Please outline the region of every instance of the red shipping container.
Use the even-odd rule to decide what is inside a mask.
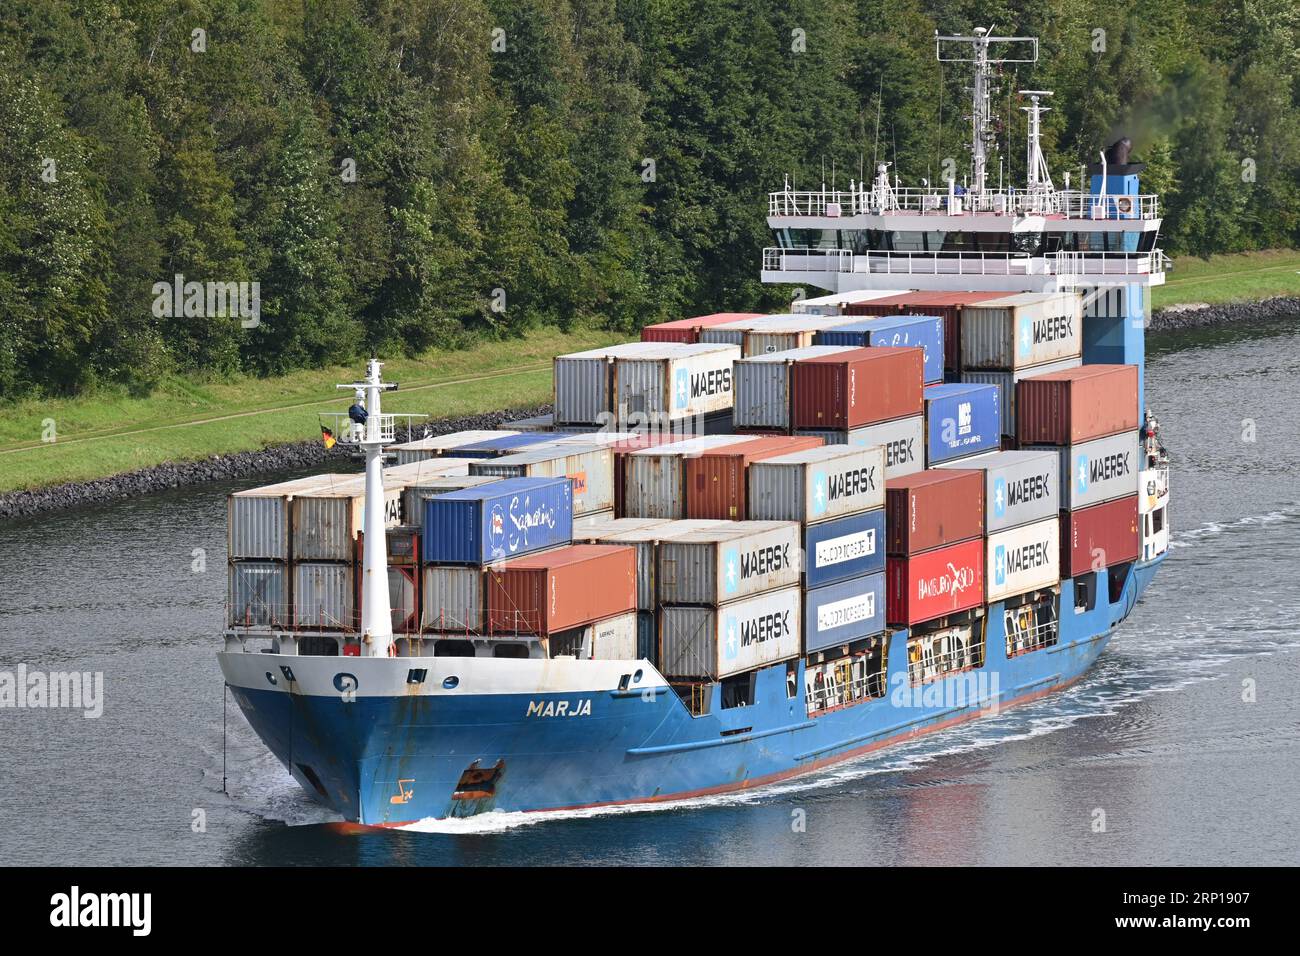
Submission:
[[[615,516],[624,517],[624,498],[625,490],[626,458],[629,453],[645,448],[682,441],[692,437],[691,435],[654,432],[639,435],[610,444],[614,455],[615,503]]]
[[[1136,365],[1093,364],[1025,378],[1016,383],[1016,418],[1017,438],[1022,445],[1035,444],[1070,445],[1138,428],[1138,378]]]
[[[850,429],[873,423],[922,414],[924,407],[924,351],[920,348],[871,347],[802,360],[791,367],[793,400],[792,421],[794,428]]]
[[[544,636],[637,609],[636,572],[636,549],[628,546],[589,545],[571,545],[562,548],[510,560],[500,569],[488,568],[489,632],[494,633],[524,633]]]
[[[824,439],[814,436],[774,436],[756,438],[751,441],[712,450],[685,461],[686,494],[686,518],[694,519],[743,520],[747,517],[747,467],[750,462],[778,456],[824,445]]]
[[[984,581],[985,541],[981,538],[907,557],[887,557],[886,621],[890,624],[909,626],[978,606],[984,602]]]
[[[1075,577],[1094,571],[1094,561],[1098,569],[1136,560],[1140,552],[1138,496],[1132,496],[1062,514],[1061,545],[1062,549],[1061,562],[1062,573]]]
[[[886,480],[886,554],[908,556],[981,536],[984,532],[985,501],[985,473],[977,470],[944,469],[922,471]]]
[[[944,319],[944,364],[946,370],[958,370],[960,366],[960,315],[963,307],[1007,296],[1007,292],[912,292],[901,295],[847,305],[845,311],[846,315],[869,315],[873,316],[899,314],[938,315]]]
[[[641,340],[645,342],[671,342],[692,344],[698,342],[700,329],[731,322],[760,317],[764,313],[715,313],[707,315],[677,320],[647,326],[642,329]]]

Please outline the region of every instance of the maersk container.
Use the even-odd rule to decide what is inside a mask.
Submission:
[[[568,543],[572,536],[572,485],[568,479],[517,478],[501,480],[479,488],[470,488],[425,499],[422,543],[425,562],[479,565]]]
[[[1138,374],[1136,365],[1115,365],[1089,364],[1072,369],[1027,377],[1017,383],[1017,437],[1022,445],[1042,444],[1069,445],[1137,429],[1139,422]]]
[[[989,534],[1055,516],[1067,506],[1061,493],[1059,457],[1055,448],[1048,450],[1017,450],[989,453],[938,466],[940,470],[958,469],[983,471],[984,475],[985,531]]]
[[[801,361],[793,367],[793,425],[799,429],[849,429],[919,414],[923,411],[924,353],[920,348],[873,347]]]
[[[1076,510],[1139,493],[1140,474],[1145,464],[1139,432],[1126,432],[1065,447],[1049,446],[1033,446],[1058,457],[1060,510]]]
[[[712,314],[670,321],[646,326],[642,329],[641,340],[645,342],[676,342],[690,344],[698,342],[702,329],[762,317],[761,313],[715,313]]]
[[[886,550],[889,555],[906,556],[928,551],[980,536],[984,533],[984,473],[974,470],[932,469],[889,480],[886,490],[887,535]]]
[[[724,524],[715,520],[693,520],[667,521],[659,519],[625,519],[602,522],[598,527],[575,528],[574,540],[600,544],[628,546],[635,548],[637,553],[637,581],[638,609],[653,610],[657,605],[657,555],[661,542],[674,539],[698,530]]]
[[[804,633],[806,654],[848,644],[881,633],[885,630],[885,572],[878,572],[807,591],[805,601]]]
[[[791,368],[795,361],[848,351],[848,347],[837,345],[818,345],[786,351],[754,356],[734,363],[734,399],[733,420],[736,428],[753,429],[757,428],[787,431],[791,428],[792,381]]]
[[[295,628],[334,631],[355,630],[354,576],[352,563],[294,561],[292,569],[292,589],[293,623]]]
[[[722,447],[752,440],[752,436],[734,435],[714,435],[694,438],[668,444],[640,449],[627,454],[624,460],[624,478],[623,513],[629,517],[681,519],[686,517],[686,485],[684,461],[687,456]]]
[[[953,383],[926,387],[925,394],[927,467],[984,452],[999,450],[1001,445],[1001,404],[999,387],[995,385]]]
[[[800,656],[802,628],[801,592],[798,586],[765,592],[719,606],[664,606],[660,612],[660,672],[670,677],[716,680]]]
[[[1138,499],[1136,495],[1061,514],[1062,576],[1076,577],[1090,572],[1136,560],[1141,550]]]
[[[1015,418],[1016,396],[1016,383],[1027,377],[1075,368],[1082,364],[1082,359],[1075,357],[1046,365],[1025,368],[1015,371],[963,370],[960,374],[960,382],[970,384],[988,384],[1000,386],[999,398],[1001,403],[1001,431],[1004,436],[1016,436]]]
[[[492,476],[474,475],[463,475],[432,478],[421,482],[407,485],[401,490],[402,510],[402,520],[404,524],[421,525],[424,511],[422,503],[423,498],[454,491],[478,487],[500,480]]]
[[[809,589],[822,587],[844,580],[861,577],[884,569],[886,516],[884,508],[873,510],[807,526],[804,531],[804,586]]]
[[[986,599],[989,603],[1038,590],[1054,587],[1060,581],[1060,521],[1057,515],[1032,523],[990,534],[986,540]]]
[[[553,359],[554,420],[561,424],[598,425],[607,420],[613,408],[614,361],[616,357],[648,353],[657,348],[656,343],[635,342],[614,345],[558,356]]]
[[[641,343],[647,348],[635,355],[621,356],[615,359],[613,385],[614,405],[619,421],[629,421],[631,415],[644,415],[652,422],[676,420],[725,411],[732,408],[732,365],[740,356],[739,350],[728,345],[706,344]]]
[[[336,483],[347,483],[356,477],[350,474],[326,474],[311,476],[235,492],[228,497],[228,558],[233,561],[250,559],[287,561],[290,557],[290,536],[291,500],[296,495]]]
[[[513,559],[486,571],[488,624],[491,633],[520,633],[544,636],[637,610],[635,550],[631,547],[578,544]]]
[[[282,628],[290,626],[292,620],[288,594],[288,566],[278,561],[235,561],[228,564],[228,624],[233,627],[268,628]]]
[[[663,604],[721,604],[760,592],[800,583],[800,526],[792,521],[743,521],[725,523],[661,541],[658,548],[657,580],[659,601]]]
[[[822,440],[814,436],[752,436],[751,440],[705,451],[697,456],[687,457],[684,461],[686,488],[686,517],[696,519],[742,520],[747,516],[747,468],[754,462],[824,445]]]
[[[856,447],[884,446],[886,454],[885,475],[887,479],[897,477],[925,469],[925,420],[922,414],[849,430],[834,430],[800,429],[796,433],[823,437],[827,444],[850,445]]]
[[[422,574],[421,627],[425,632],[486,634],[486,611],[483,568],[458,565],[437,565],[425,564]]]
[[[850,514],[872,510],[883,506],[885,490],[884,463],[884,447],[824,446],[753,463],[749,468],[749,508],[751,520],[790,520],[811,524]]]
[[[925,383],[941,383],[944,378],[944,321],[941,316],[895,315],[855,321],[819,332],[815,339],[816,345],[864,347],[921,347],[924,353],[923,371]]]
[[[466,430],[437,436],[431,436],[390,446],[386,450],[394,454],[398,465],[406,464],[451,453],[457,447],[517,432],[500,430]]]
[[[609,447],[598,445],[556,445],[531,449],[517,454],[479,461],[470,466],[470,474],[499,477],[525,477],[570,478],[573,486],[573,511],[575,517],[612,510],[614,506],[614,453]]]
[[[1082,353],[1082,295],[1076,292],[1055,292],[1051,293],[1022,293],[967,306],[961,314],[961,366],[963,370],[976,369],[1013,371],[1079,357]]]
[[[890,557],[887,561],[886,619],[889,624],[910,626],[980,606],[984,601],[984,576],[985,542],[981,537],[907,557]]]

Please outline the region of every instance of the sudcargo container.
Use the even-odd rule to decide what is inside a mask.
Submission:
[[[751,520],[791,520],[809,524],[883,507],[885,487],[884,468],[885,452],[883,447],[824,446],[753,463],[749,469],[749,509]]]
[[[986,540],[986,599],[989,603],[1037,590],[1054,587],[1060,580],[1060,521],[1056,515],[1033,523],[990,534]]]
[[[422,569],[421,629],[428,632],[481,634],[486,632],[486,610],[483,568],[457,565],[426,565]]]
[[[608,346],[554,357],[553,363],[554,419],[558,424],[598,425],[605,421],[613,409],[614,362],[617,357],[648,354],[658,347],[656,343],[635,342]]]
[[[1145,464],[1139,432],[1126,432],[1069,446],[1034,446],[1058,457],[1060,497],[1059,510],[1076,510],[1139,493],[1140,474]]]
[[[1090,572],[1136,560],[1140,552],[1140,539],[1137,495],[1074,511],[1063,513],[1060,518],[1062,525],[1062,574],[1076,577]]]
[[[939,470],[958,469],[978,470],[984,474],[985,532],[989,534],[1055,516],[1066,507],[1061,492],[1057,449],[1005,451],[976,456],[939,466]]]
[[[614,452],[605,445],[555,445],[549,447],[535,448],[517,454],[479,461],[470,466],[470,474],[505,478],[521,477],[570,478],[573,488],[573,510],[575,518],[588,514],[612,510],[614,506]]]
[[[292,588],[293,622],[296,628],[336,631],[349,631],[355,628],[354,576],[352,563],[318,562],[296,561],[292,568]]]
[[[572,536],[572,502],[571,483],[566,479],[516,478],[425,499],[422,542],[424,562],[479,565],[568,543]]]
[[[660,672],[671,677],[716,680],[800,656],[802,625],[800,588],[792,587],[767,592],[719,606],[664,606],[660,612]]]
[[[630,517],[681,519],[686,517],[686,496],[685,460],[687,456],[700,454],[706,451],[753,440],[751,436],[729,435],[699,437],[633,451],[624,458],[624,478],[623,515]]]
[[[316,488],[297,495],[291,500],[292,545],[294,561],[349,561],[353,559],[356,538],[364,529],[365,479],[363,475],[350,477],[348,481],[326,481]],[[385,527],[394,527],[403,523],[401,485],[386,478],[384,493]]]
[[[575,529],[575,541],[634,547],[637,554],[637,579],[638,609],[653,610],[657,605],[657,556],[661,542],[671,540],[701,529],[721,525],[725,522],[710,520],[665,521],[657,519],[617,519],[604,522],[594,528]]]
[[[961,314],[961,368],[1013,371],[1079,357],[1082,353],[1082,295],[1076,292],[1022,293],[967,306]]]
[[[1027,377],[1075,368],[1082,364],[1081,359],[1077,357],[1057,362],[1014,371],[964,370],[960,373],[960,382],[970,384],[985,384],[996,385],[1000,388],[999,397],[1001,405],[1001,431],[1003,436],[1016,436],[1015,419],[1016,383]]]
[[[475,475],[463,475],[459,476],[437,477],[406,486],[401,490],[402,512],[402,520],[404,524],[421,525],[424,511],[422,503],[423,498],[444,493],[482,486],[500,480],[494,477]]]
[[[792,365],[796,361],[849,351],[848,347],[833,345],[819,345],[751,357],[736,362],[734,368],[734,398],[733,421],[736,428],[753,429],[767,429],[788,432],[791,427],[792,381]]]
[[[631,415],[643,415],[651,422],[676,420],[725,411],[732,408],[733,363],[740,358],[739,350],[732,346],[702,343],[696,344],[642,343],[646,348],[641,353],[615,358],[613,383],[614,407],[619,421],[631,421]]]
[[[290,557],[290,536],[291,500],[297,494],[311,491],[335,483],[347,483],[356,477],[351,474],[327,474],[311,476],[235,492],[228,497],[228,559],[233,560],[261,559],[287,561]]]
[[[291,625],[291,612],[289,606],[287,564],[275,561],[236,561],[228,564],[228,624],[233,627],[282,628]]]
[[[807,591],[805,601],[804,630],[805,642],[804,653],[811,653],[846,644],[881,633],[885,630],[885,572],[878,572]]]
[[[944,336],[945,370],[956,371],[960,366],[960,317],[964,308],[1007,296],[1005,292],[912,292],[852,305],[846,307],[846,314],[853,315],[921,314],[942,316],[944,320]]]
[[[926,387],[925,394],[927,468],[982,452],[999,450],[1001,445],[1001,410],[1000,389],[995,385],[954,383]]]
[[[659,601],[663,604],[721,604],[760,592],[800,583],[800,526],[793,522],[776,521],[762,522],[746,521],[725,523],[661,541],[658,548],[657,580]]]
[[[844,580],[861,577],[885,569],[885,543],[886,513],[884,509],[874,510],[806,526],[804,533],[804,586],[809,589],[822,587]]]
[[[888,481],[886,487],[887,553],[893,556],[913,555],[981,536],[984,532],[984,472],[971,470],[944,469],[923,471]]]
[[[906,557],[890,557],[887,562],[886,618],[889,624],[911,626],[982,605],[984,598],[984,576],[985,542],[981,537],[964,542]]]
[[[922,414],[850,430],[833,431],[812,429],[800,429],[797,433],[822,437],[828,445],[835,444],[861,447],[884,446],[886,454],[885,477],[889,479],[922,470],[925,466],[925,420]]]
[[[489,568],[487,572],[488,625],[491,633],[522,633],[544,636],[637,610],[636,557],[634,548],[584,544],[570,546],[510,560],[499,568]]]
[[[762,313],[715,313],[706,315],[665,322],[646,326],[642,329],[641,340],[645,342],[674,342],[692,344],[698,342],[701,329],[761,317]]]
[[[944,378],[944,322],[942,316],[896,315],[855,321],[819,332],[815,339],[816,345],[831,346],[876,347],[921,347],[924,353],[923,373],[926,384],[941,383]]]
[[[684,459],[686,490],[686,518],[698,519],[743,520],[747,515],[747,469],[751,463],[823,445],[822,439],[812,436],[768,436],[707,451]]]
[[[1022,445],[1040,444],[1071,445],[1138,428],[1137,366],[1131,365],[1092,365],[1026,378],[1017,383],[1017,435]]]
[[[860,349],[798,362],[793,369],[793,425],[801,429],[851,429],[870,424],[916,415],[923,411],[924,353],[921,348],[879,348]]]
[[[387,450],[395,455],[397,464],[401,465],[450,453],[457,447],[516,432],[499,430],[466,430],[443,435],[427,437],[390,446]]]

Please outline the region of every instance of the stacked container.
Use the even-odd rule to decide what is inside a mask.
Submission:
[[[457,447],[509,434],[518,434],[517,430],[467,430],[436,436],[432,436],[393,445],[387,450],[394,453],[398,466],[451,453]]]
[[[614,362],[617,357],[652,353],[660,346],[650,341],[609,346],[558,356],[553,359],[554,419],[557,424],[597,425],[608,422],[612,409]]]
[[[854,290],[824,296],[794,300],[791,304],[791,313],[801,315],[838,316],[848,314],[846,310],[851,305],[903,295],[903,290]]]
[[[531,477],[558,478],[568,477],[572,484],[574,518],[591,514],[612,513],[614,508],[614,451],[607,445],[557,444],[532,448],[520,453],[475,462],[468,467],[471,475],[505,478]]]
[[[911,292],[847,306],[844,313],[848,315],[888,315],[899,314],[940,315],[944,320],[944,337],[945,371],[956,374],[960,368],[960,318],[964,309],[988,301],[1005,297],[1006,293],[950,292]]]
[[[849,431],[863,426],[919,415],[923,410],[924,388],[924,351],[919,348],[880,348],[857,349],[798,362],[793,369],[793,423],[796,429],[839,430]]]
[[[808,347],[755,356],[737,361],[734,367],[734,398],[733,421],[736,429],[788,433],[792,431],[793,366],[796,362],[849,351],[848,347],[832,345],[817,345]]]
[[[819,331],[852,321],[848,318],[808,315],[781,314],[761,317],[712,327],[701,332],[699,341],[728,344],[741,347],[745,357],[792,350],[812,346],[814,337]]]
[[[623,508],[619,516],[677,520],[685,518],[687,493],[686,460],[690,457],[727,446],[752,441],[752,436],[718,435],[694,438],[632,451],[625,457]]]
[[[1001,446],[1001,399],[999,386],[990,384],[954,384],[929,386],[925,389],[926,463],[930,467],[978,454],[999,450]]]
[[[819,332],[815,339],[817,345],[864,347],[878,346],[889,347],[920,347],[924,353],[924,380],[926,384],[941,383],[944,379],[944,322],[941,316],[898,315],[879,317],[852,322]]]
[[[615,356],[611,410],[620,422],[639,422],[644,425],[669,426],[714,415],[729,413],[733,406],[732,374],[734,361],[740,357],[738,350],[731,346],[705,343],[685,344],[650,342],[633,354]]]
[[[820,438],[809,436],[798,437],[770,436],[704,450],[683,460],[686,499],[685,518],[696,519],[741,520],[747,516],[747,470],[751,463],[811,448],[821,447],[823,443]]]
[[[706,328],[761,317],[761,313],[715,313],[706,315],[660,323],[646,326],[642,329],[641,340],[645,342],[671,342],[689,344],[698,343],[701,331]]]

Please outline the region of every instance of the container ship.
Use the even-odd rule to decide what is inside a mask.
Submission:
[[[398,416],[382,412],[381,363],[371,360],[351,406],[326,433],[365,460],[365,474],[326,474],[239,492],[229,498],[229,606],[220,669],[248,722],[303,790],[350,821],[379,826],[497,811],[542,811],[671,800],[762,787],[1045,696],[1081,678],[1134,607],[1167,552],[1169,528],[1168,462],[1142,394],[1147,290],[1165,278],[1157,197],[1142,193],[1126,140],[1100,151],[1086,183],[1055,185],[1038,143],[1047,91],[1021,91],[1028,122],[1024,187],[992,188],[990,90],[998,63],[1037,60],[1037,40],[977,32],[935,39],[937,57],[967,64],[973,75],[971,168],[940,187],[907,188],[882,164],[871,183],[769,194],[768,220],[777,244],[762,251],[762,280],[827,293],[795,300],[786,314],[717,313],[648,326],[639,341],[555,358],[553,414],[502,428],[396,442]]]

